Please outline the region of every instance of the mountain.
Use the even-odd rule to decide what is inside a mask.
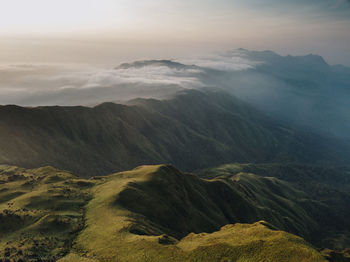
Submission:
[[[337,249],[343,249],[350,246],[350,214],[349,210],[350,204],[350,168],[326,168],[314,166],[290,164],[282,164],[278,163],[272,164],[236,164],[228,164],[199,171],[197,173],[200,177],[210,179],[235,177],[241,173],[253,173],[261,177],[271,178],[272,177],[287,182],[296,190],[307,192],[308,197],[316,202],[310,205],[303,206],[307,212],[318,225],[318,233],[314,235],[310,241],[317,246],[330,247]],[[317,211],[317,207],[323,207],[324,216]],[[253,186],[248,184],[247,187],[249,191]],[[256,198],[262,198],[259,194]]]
[[[218,92],[203,92],[191,90],[180,93],[170,100],[139,99],[130,101],[128,105],[105,103],[93,108],[83,107],[46,107],[26,108],[15,106],[0,106],[0,163],[21,166],[28,168],[50,165],[60,169],[69,170],[86,177],[125,170],[144,164],[172,163],[183,170],[189,171],[232,162],[271,162],[275,161],[290,162],[315,163],[326,165],[344,165],[348,163],[350,152],[348,143],[342,140],[321,136],[308,132],[294,130],[271,119],[247,104],[226,93]]]
[[[0,77],[3,84],[6,88],[0,90],[0,103],[28,106],[48,105],[85,106],[95,106],[105,102],[124,103],[130,99],[141,98],[170,99],[179,92],[191,89],[205,91],[225,91],[244,101],[262,113],[276,120],[293,129],[303,129],[325,136],[333,136],[344,139],[350,140],[350,110],[349,106],[350,86],[350,68],[342,65],[330,65],[319,55],[311,54],[300,56],[282,56],[272,51],[254,51],[243,49],[238,49],[232,51],[200,58],[175,61],[167,59],[159,60],[144,60],[121,64],[113,68],[88,69],[76,68],[69,66],[21,65],[5,67]],[[24,86],[28,92],[21,92]]]
[[[155,166],[141,166],[130,171],[84,180],[70,173],[49,167],[45,167],[31,170],[9,166],[0,166],[0,256],[10,259],[58,261],[170,261],[224,261],[255,261],[263,258],[269,261],[328,261],[314,247],[301,238],[280,229],[308,237],[318,225],[309,214],[308,206],[313,205],[315,210],[324,211],[307,193],[295,188],[289,183],[276,178],[269,178],[246,173],[242,173],[229,177],[219,177],[209,180],[181,172],[169,164]],[[325,251],[328,257],[336,253]]]
[[[350,93],[350,68],[342,65],[330,65],[319,55],[311,54],[300,56],[282,56],[272,51],[253,51],[240,48],[236,50],[226,52],[216,57],[193,60],[194,65],[167,60],[149,60],[123,64],[117,68],[136,70],[141,69],[152,69],[159,72],[159,68],[167,68],[168,73],[164,73],[164,80],[169,78],[169,71],[172,77],[176,76],[179,82],[191,79],[196,81],[186,86],[179,84],[185,88],[207,90],[225,90],[242,99],[271,117],[283,122],[289,126],[307,129],[317,133],[349,139],[350,127],[350,111],[348,100]]]
[[[136,61],[132,63],[124,63],[114,69],[122,69],[139,68],[150,67],[148,66],[155,67],[168,67],[168,68],[180,70],[185,69],[200,69],[200,67],[193,65],[187,65],[177,62],[170,60],[145,60],[141,61]]]
[[[350,93],[350,68],[337,65],[333,66],[328,64],[321,56],[311,54],[304,56],[281,56],[271,51],[251,51],[243,49],[225,53],[225,57],[234,59],[238,57],[249,61],[255,65],[245,70],[236,71],[208,70],[202,81],[214,88],[228,90],[233,94],[261,110],[273,118],[282,121],[290,126],[296,126],[311,129],[312,131],[349,139],[350,127],[350,111],[348,100]]]

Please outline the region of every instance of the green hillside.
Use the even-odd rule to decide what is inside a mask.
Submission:
[[[348,248],[350,245],[350,183],[350,168],[325,168],[321,167],[291,164],[237,164],[228,164],[212,168],[199,171],[197,173],[200,177],[209,179],[225,177],[227,179],[234,177],[241,172],[253,173],[261,177],[274,177],[286,181],[295,188],[307,193],[309,198],[316,201],[311,205],[305,203],[303,206],[317,223],[320,229],[318,233],[311,240],[315,245],[339,249]],[[319,210],[315,209],[316,203],[320,208]]]
[[[293,233],[308,239],[318,230],[318,225],[307,208],[312,204],[315,210],[324,211],[306,193],[289,183],[276,178],[264,177],[242,172],[230,177],[219,177],[209,180],[201,179],[194,175],[183,173],[168,164],[156,166],[142,166],[126,172],[84,180],[70,173],[49,167],[29,170],[10,166],[0,166],[0,257],[35,261],[39,259],[67,261],[170,261],[230,261],[255,261],[259,258],[265,261],[327,261],[316,249],[301,238],[285,231]]]
[[[0,163],[31,168],[50,165],[60,169],[68,170],[85,177],[100,175],[126,170],[145,164],[171,163],[183,170],[190,171],[233,162],[269,162],[273,161],[286,162],[319,163],[326,165],[346,164],[349,160],[350,148],[345,142],[334,139],[321,137],[314,134],[291,130],[268,118],[255,109],[231,96],[221,92],[205,93],[192,90],[178,95],[172,99],[160,101],[149,99],[134,100],[127,105],[107,103],[92,108],[84,107],[48,107],[26,108],[15,106],[0,106]]]
[[[68,257],[62,261],[74,261],[78,255],[83,253],[86,257],[104,261],[169,261],[221,261],[225,259],[244,261],[252,261],[258,257],[264,257],[268,260],[277,261],[289,258],[293,261],[323,261],[323,258],[301,239],[280,231],[276,231],[266,224],[242,225],[228,226],[219,230],[221,226],[229,223],[229,218],[221,210],[220,204],[213,194],[217,193],[216,183],[225,188],[225,183],[214,181],[203,181],[192,175],[183,174],[171,166],[142,166],[131,171],[120,173],[102,178],[103,182],[95,187],[93,191],[94,197],[86,207],[86,227],[79,235],[72,253],[72,260]],[[231,203],[232,209],[232,216],[236,212],[237,220],[255,220],[246,213],[249,209],[254,217],[257,208],[245,201],[239,194],[228,188],[226,194],[231,194],[238,203]],[[272,249],[283,248],[284,252],[275,250],[272,252],[264,248],[263,242]],[[187,235],[191,232],[199,233],[208,232],[213,234]],[[301,250],[297,255],[292,251],[296,249]],[[261,233],[261,239],[257,237]]]

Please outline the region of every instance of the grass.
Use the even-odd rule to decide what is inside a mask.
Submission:
[[[310,261],[325,261],[320,254],[302,239],[282,231],[270,230],[271,226],[265,226],[263,222],[250,225],[239,224],[218,228],[217,232],[196,234],[183,234],[184,238],[176,240],[177,235],[176,228],[170,229],[165,226],[156,221],[142,214],[131,210],[126,206],[120,205],[120,198],[126,197],[134,208],[144,207],[152,212],[162,214],[159,209],[166,208],[161,200],[156,201],[157,207],[148,205],[147,198],[155,194],[155,190],[159,190],[164,183],[169,186],[163,189],[174,193],[171,183],[178,181],[185,187],[192,185],[188,182],[199,182],[200,186],[191,188],[186,192],[189,193],[192,189],[199,191],[201,186],[209,186],[216,181],[209,182],[201,181],[195,177],[182,174],[169,166],[143,166],[128,172],[123,172],[103,178],[93,190],[93,198],[86,207],[86,227],[79,235],[71,254],[73,258],[66,257],[63,261],[74,261],[76,255],[100,261],[170,261],[211,261],[261,261],[256,259],[261,257],[268,261]],[[140,194],[124,194],[130,190],[130,186],[135,188]],[[179,225],[185,228],[192,223],[183,220]],[[164,238],[172,239],[171,244],[161,244]],[[177,197],[184,197],[179,192],[186,193],[177,187]],[[175,223],[178,218],[173,218],[168,214],[167,219]],[[172,201],[172,197],[162,196],[165,202]],[[175,232],[172,237],[164,233]],[[187,199],[179,199],[185,203]],[[165,219],[161,215],[159,219]],[[200,221],[196,221],[200,227]],[[136,203],[140,205],[132,205]]]
[[[276,262],[281,261],[325,261],[316,250],[315,250],[301,238],[295,236],[282,231],[271,230],[266,222],[262,221],[252,224],[237,224],[224,226],[220,231],[209,234],[191,234],[184,238],[179,244],[180,248],[189,253],[190,261],[240,261],[244,262],[253,261],[272,261]]]
[[[29,261],[45,260],[66,262],[127,261],[262,261],[303,261],[307,262],[326,261],[322,255],[302,238],[277,229],[276,225],[282,227],[287,225],[283,215],[288,215],[293,223],[299,226],[304,225],[290,212],[293,208],[303,217],[302,208],[295,203],[286,200],[294,195],[305,197],[302,192],[294,189],[287,183],[277,179],[265,178],[243,173],[233,177],[204,180],[190,174],[185,174],[168,165],[140,166],[133,170],[87,180],[81,179],[67,172],[48,167],[30,170],[0,165],[0,221],[0,256]],[[255,222],[262,219],[269,221]]]
[[[14,259],[26,258],[29,261],[36,261],[39,259],[50,260],[54,261],[56,258],[64,256],[70,250],[72,243],[78,232],[82,229],[83,225],[84,205],[90,200],[90,193],[83,187],[77,186],[79,180],[75,175],[49,167],[29,170],[14,167],[4,166],[0,166],[0,181],[4,181],[0,186],[0,257],[6,257]]]

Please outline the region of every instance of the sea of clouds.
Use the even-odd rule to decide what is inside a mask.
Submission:
[[[182,89],[199,89],[210,85],[206,76],[216,71],[239,71],[252,68],[259,64],[259,61],[251,61],[242,51],[236,51],[196,58],[190,58],[177,61],[184,65],[180,67],[173,67],[155,60],[151,60],[143,66],[133,66],[132,62],[129,67],[103,68],[97,68],[93,66],[72,64],[9,64],[0,65],[0,105],[15,104],[23,106],[34,106],[57,105],[72,106],[77,105],[92,106],[107,101],[120,102],[140,97],[147,98],[165,98],[173,95]]]

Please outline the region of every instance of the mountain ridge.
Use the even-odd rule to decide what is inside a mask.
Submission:
[[[302,192],[295,190],[282,181],[274,185],[278,190],[260,192],[267,186],[272,189],[269,181],[279,181],[241,173],[237,180],[203,180],[194,175],[183,173],[170,165],[158,165],[156,166],[141,166],[129,171],[88,179],[82,179],[70,173],[49,167],[27,170],[22,168],[7,166],[0,166],[0,221],[0,255],[10,259],[39,259],[67,261],[76,261],[87,259],[94,261],[168,261],[170,257],[174,261],[192,261],[199,258],[203,261],[214,261],[222,259],[252,259],[260,257],[275,261],[279,259],[293,261],[326,261],[324,257],[313,247],[301,238],[279,230],[276,226],[287,226],[286,230],[291,231],[297,229],[288,225],[288,220],[280,219],[288,214],[296,226],[309,223],[307,216],[304,212],[294,215],[285,210],[298,211],[304,210],[298,205],[290,205],[288,201],[297,201],[297,196],[285,202],[280,200],[295,195],[306,197]],[[244,179],[256,186],[249,186],[250,190],[259,194],[265,200],[259,204],[246,195],[247,189],[240,187],[245,184]],[[157,205],[157,216],[152,216],[150,212],[152,205]],[[169,197],[163,197],[164,186],[169,189]],[[181,213],[178,221],[171,212]],[[273,224],[263,221],[257,222],[264,216]],[[223,186],[227,188],[221,194],[217,194]],[[10,221],[16,221],[17,225],[14,229]],[[299,233],[305,233],[305,228],[301,227]],[[223,213],[215,211],[227,209]],[[245,221],[251,224],[236,223]],[[242,210],[251,210],[251,212],[242,212]],[[265,181],[262,185],[258,181]],[[180,202],[186,204],[176,205]]]
[[[302,235],[313,242],[319,237],[327,241],[316,241],[317,247],[330,247],[329,234],[322,235],[323,228],[318,226],[318,219],[333,211],[322,204],[322,198],[318,199],[312,192],[303,191],[293,182],[288,182],[261,174],[262,168],[270,175],[287,174],[287,179],[292,176],[288,173],[274,170],[266,165],[236,166],[235,171],[228,176],[222,176],[223,169],[217,171],[217,177],[210,180],[201,179],[197,176],[184,173],[168,164],[153,166],[141,166],[132,170],[86,180],[69,173],[49,167],[27,170],[22,168],[7,166],[0,166],[0,216],[1,224],[0,245],[6,257],[35,259],[39,257],[64,261],[77,261],[88,258],[92,261],[114,260],[125,261],[165,260],[171,258],[175,261],[189,261],[201,257],[201,261],[211,261],[226,257],[232,259],[249,259],[265,257],[273,261],[287,259],[291,261],[327,261],[346,261],[347,252],[333,251],[326,249],[321,254],[312,246],[299,237],[280,231],[282,229]],[[315,176],[319,171],[306,169],[305,178],[323,179]],[[257,171],[258,175],[237,169],[242,167]],[[11,225],[10,221],[17,221],[17,227],[10,231]],[[327,176],[332,174],[331,170],[325,170]],[[334,244],[340,241],[334,237]],[[344,178],[350,174],[342,173]],[[269,221],[260,221],[263,217]],[[164,189],[168,195],[164,196]],[[64,198],[58,196],[64,194]]]
[[[266,116],[247,104],[225,93],[217,92],[211,93],[190,90],[180,93],[170,100],[138,100],[136,105],[103,104],[93,108],[81,107],[49,107],[25,108],[14,106],[0,107],[0,162],[27,167],[32,167],[50,165],[76,173],[91,176],[129,169],[142,164],[172,163],[182,169],[188,171],[231,162],[268,162],[280,160],[286,162],[302,162],[339,165],[346,164],[349,148],[343,140],[322,137],[312,133],[297,131],[284,126]],[[301,154],[295,154],[297,149]]]

